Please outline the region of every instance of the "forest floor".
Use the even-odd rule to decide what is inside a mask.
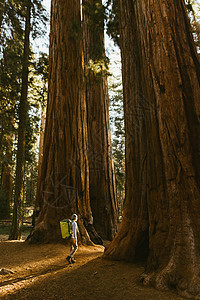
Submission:
[[[4,268],[13,272],[10,274],[3,274],[4,272],[0,270],[0,299],[7,299],[48,300],[58,299],[69,300],[75,299],[80,300],[106,299],[119,300],[127,299],[128,300],[146,300],[150,299],[154,300],[158,299],[162,300],[183,299],[172,292],[162,292],[158,291],[153,288],[143,286],[139,281],[140,276],[144,269],[144,265],[124,262],[110,261],[101,258],[104,250],[104,246],[88,247],[80,246],[76,255],[76,263],[70,266],[65,259],[69,251],[69,247],[64,244],[29,245],[26,241],[7,241],[8,235],[0,235],[0,269]]]

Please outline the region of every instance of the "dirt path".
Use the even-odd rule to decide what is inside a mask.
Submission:
[[[77,262],[72,265],[68,265],[65,258],[69,249],[66,245],[59,244],[37,245],[32,246],[22,242],[1,241],[0,244],[0,268],[4,268],[12,270],[15,273],[6,275],[0,275],[0,298],[5,299],[49,300],[58,299],[69,300],[73,299],[88,300],[108,299],[119,300],[128,299],[126,300],[139,299],[143,300],[152,299],[168,300],[175,299],[183,299],[174,293],[166,293],[157,291],[152,288],[142,286],[139,282],[138,278],[144,269],[142,265],[137,265],[129,263],[112,261],[108,261],[101,258],[104,248],[100,246],[94,247],[80,247],[76,256]]]

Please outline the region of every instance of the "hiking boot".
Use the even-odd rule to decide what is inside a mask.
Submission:
[[[71,258],[71,263],[75,263],[77,261],[73,258]]]
[[[70,256],[67,256],[66,259],[70,265],[72,263],[71,260],[72,260]]]

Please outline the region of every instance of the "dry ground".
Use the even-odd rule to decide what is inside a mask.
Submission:
[[[69,300],[73,299],[90,300],[106,299],[121,300],[125,299],[130,300],[137,300],[158,299],[162,300],[183,299],[174,293],[159,292],[152,288],[142,286],[139,281],[139,276],[144,270],[144,266],[123,262],[109,261],[101,258],[104,250],[103,246],[91,247],[80,247],[76,255],[77,262],[72,265],[67,264],[65,257],[67,256],[69,250],[68,246],[61,244],[31,245],[21,241],[0,241],[0,268],[6,268],[11,270],[15,273],[7,275],[0,275],[0,299],[7,299],[47,300],[60,299],[64,299]]]

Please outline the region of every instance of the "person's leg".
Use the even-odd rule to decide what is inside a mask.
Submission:
[[[76,254],[76,252],[78,248],[78,244],[76,240],[74,239],[70,239],[70,252],[68,257],[66,258],[67,260],[70,264],[75,262],[74,257],[73,259],[75,252]]]
[[[73,242],[72,247],[71,245],[71,250],[69,255],[72,259],[74,256],[74,255],[76,252],[78,248],[78,246],[77,242]]]
[[[71,257],[73,253],[74,249],[73,243],[72,245],[71,243],[69,256]]]
[[[73,245],[71,238],[69,241],[70,245],[70,250],[69,254],[66,258],[69,263],[71,264],[72,263],[71,260],[71,253],[73,253],[73,248],[74,250]]]

